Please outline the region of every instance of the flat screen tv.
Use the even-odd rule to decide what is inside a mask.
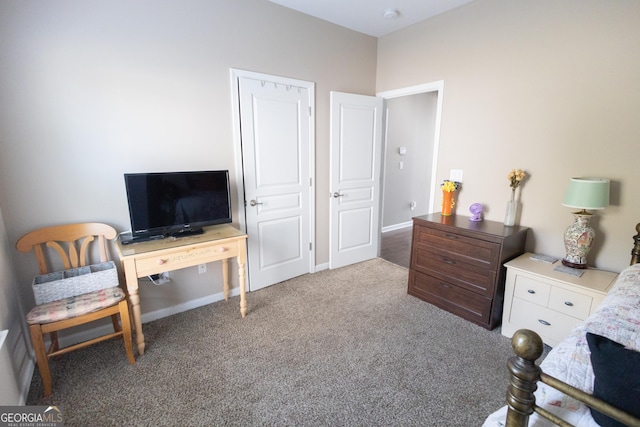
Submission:
[[[210,171],[145,173],[128,173],[124,175],[131,225],[131,236],[123,236],[122,242],[126,243],[171,237],[178,237],[202,233],[202,227],[212,225],[232,222],[229,180],[228,170]]]

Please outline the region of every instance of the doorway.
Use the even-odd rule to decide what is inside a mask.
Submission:
[[[444,81],[438,81],[432,83],[379,93],[376,95],[385,99],[385,136],[381,232],[385,232],[411,226],[411,218],[436,211],[434,189],[436,180]]]
[[[410,255],[412,217],[434,212],[437,208],[435,204],[437,165],[444,82],[439,81],[377,94],[385,99],[385,129],[384,160],[382,186],[380,256],[387,260],[408,268]]]

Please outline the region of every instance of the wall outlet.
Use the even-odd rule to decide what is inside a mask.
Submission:
[[[450,179],[451,181],[462,182],[463,178],[463,170],[457,169],[452,169],[450,172]]]
[[[201,274],[205,273],[207,272],[207,268],[206,264],[199,264],[198,267],[198,273]]]

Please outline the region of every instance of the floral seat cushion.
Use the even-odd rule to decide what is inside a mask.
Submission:
[[[27,314],[26,319],[28,324],[40,324],[53,322],[72,318],[108,307],[118,303],[125,298],[125,293],[121,288],[116,287],[109,288],[42,304],[35,307]]]

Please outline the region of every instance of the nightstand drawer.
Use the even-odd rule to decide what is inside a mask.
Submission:
[[[523,300],[515,297],[511,307],[510,322],[517,325],[521,328],[531,329],[544,337],[551,338],[553,341],[558,342],[568,335],[576,322],[574,318]]]
[[[514,296],[535,304],[545,307],[547,307],[551,290],[551,286],[547,284],[532,279],[526,276],[517,275],[515,282]]]
[[[594,269],[587,269],[577,276],[556,271],[557,264],[538,261],[532,258],[533,253],[526,253],[506,263],[507,275],[505,286],[505,295],[502,334],[510,338],[518,329],[529,328],[540,334],[545,344],[554,346],[567,336],[577,323],[588,318],[596,309],[606,296],[608,290],[617,277],[615,273]],[[542,324],[539,320],[550,324]]]
[[[555,287],[551,291],[551,295],[549,303],[549,308],[582,320],[587,318],[591,310],[593,298],[590,296]]]

